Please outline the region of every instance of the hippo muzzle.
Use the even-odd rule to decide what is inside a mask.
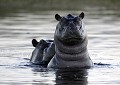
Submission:
[[[74,23],[70,23],[67,27],[64,27],[64,33],[62,35],[62,39],[68,39],[66,38],[71,39],[75,39],[73,38],[77,39],[82,38],[82,32],[83,32],[81,28],[81,26],[75,26],[75,24]]]

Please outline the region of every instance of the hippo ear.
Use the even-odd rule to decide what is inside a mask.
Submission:
[[[82,19],[84,18],[84,13],[83,12],[78,16]]]
[[[55,17],[56,20],[59,21],[61,20],[59,19],[63,18],[58,14],[56,14]]]

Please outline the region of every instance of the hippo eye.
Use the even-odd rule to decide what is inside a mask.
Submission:
[[[79,24],[79,18],[77,16],[74,20],[75,25],[76,24]]]
[[[60,25],[64,25],[67,24],[68,20],[63,17],[60,22],[62,24]]]

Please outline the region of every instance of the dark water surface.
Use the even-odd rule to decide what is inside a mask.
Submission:
[[[31,40],[35,37],[38,41],[42,38],[49,39],[53,39],[54,30],[57,23],[57,22],[54,18],[55,13],[60,13],[61,15],[65,15],[69,13],[74,13],[72,14],[77,15],[82,11],[47,11],[20,13],[12,13],[6,16],[2,17],[0,17],[0,78],[0,84],[21,85],[66,85],[64,84],[71,85],[119,85],[120,83],[120,30],[120,15],[119,11],[109,10],[107,10],[101,11],[96,9],[92,11],[90,10],[85,11],[86,16],[85,17],[84,21],[85,25],[85,29],[87,30],[89,42],[88,47],[89,53],[94,63],[98,63],[101,65],[95,65],[93,69],[87,70],[83,69],[75,71],[71,70],[61,70],[45,69],[41,68],[38,66],[31,66],[29,62],[30,57],[33,50],[34,49],[31,44]]]

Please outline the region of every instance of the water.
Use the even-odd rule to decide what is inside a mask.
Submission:
[[[120,51],[119,53],[120,45],[120,21],[119,12],[111,10],[100,11],[95,9],[94,11],[85,11],[86,16],[84,17],[85,29],[87,30],[89,42],[88,47],[89,53],[94,63],[98,63],[101,65],[95,65],[92,69],[88,70],[83,69],[78,71],[64,70],[59,70],[40,68],[42,67],[30,65],[29,60],[34,47],[32,47],[31,42],[32,39],[35,38],[38,40],[42,39],[40,38],[49,39],[53,39],[54,30],[57,23],[57,22],[54,18],[55,13],[60,13],[61,15],[65,15],[69,13],[73,13],[77,15],[82,11],[47,11],[20,13],[12,13],[6,16],[0,18],[0,76],[1,76],[0,80],[0,84],[17,85],[61,85],[65,84],[70,85],[119,85],[120,83],[120,77],[119,79],[120,71]]]

